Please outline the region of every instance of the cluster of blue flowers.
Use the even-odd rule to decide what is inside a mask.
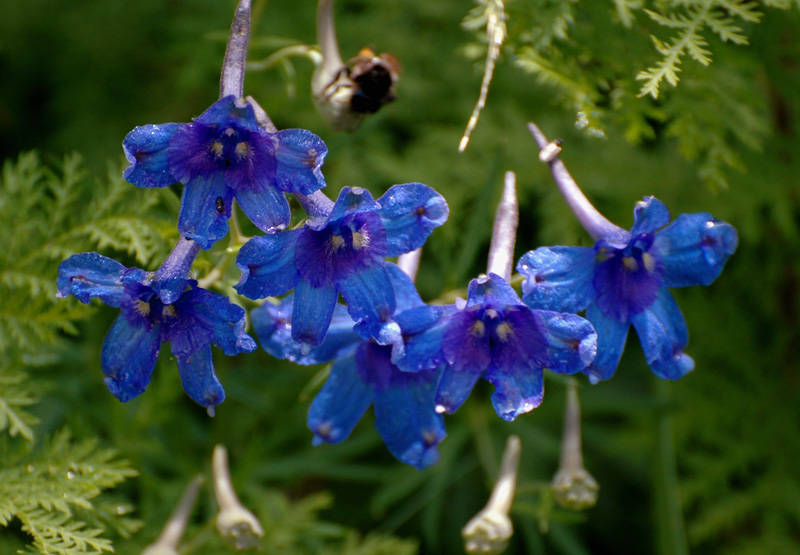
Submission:
[[[370,406],[374,406],[375,425],[390,451],[400,460],[421,469],[438,461],[438,445],[445,436],[443,414],[456,412],[482,377],[495,387],[491,400],[499,418],[511,421],[542,403],[545,369],[564,374],[585,373],[593,384],[612,376],[622,355],[630,323],[637,330],[650,368],[662,378],[677,379],[693,369],[693,360],[682,352],[688,341],[687,326],[668,288],[711,283],[737,245],[736,229],[704,213],[683,215],[671,222],[666,206],[650,196],[636,205],[631,232],[613,225],[593,209],[556,158],[547,160],[568,203],[597,243],[592,247],[546,247],[525,254],[516,267],[523,276],[522,299],[510,284],[510,264],[489,263],[488,272],[469,282],[467,299],[447,306],[427,305],[416,292],[412,277],[386,259],[417,251],[449,215],[446,200],[429,186],[416,183],[395,185],[376,201],[366,189],[344,187],[334,203],[319,191],[326,186],[320,169],[328,149],[319,137],[306,130],[271,131],[258,117],[254,102],[226,94],[190,124],[141,125],[129,133],[122,144],[130,164],[123,176],[139,187],[163,187],[181,181],[184,187],[177,227],[182,237],[162,266],[153,272],[128,267],[97,253],[75,254],[60,264],[58,296],[72,295],[86,304],[94,297],[122,311],[105,338],[100,360],[108,389],[123,402],[143,393],[149,382],[162,342],[169,342],[187,394],[210,411],[225,398],[211,362],[211,343],[230,356],[253,351],[257,345],[245,331],[245,311],[221,295],[202,289],[189,275],[195,257],[227,234],[234,199],[264,235],[254,237],[241,247],[236,263],[242,274],[236,292],[252,300],[267,299],[251,313],[253,328],[267,353],[302,365],[333,362],[328,380],[311,405],[307,419],[315,442],[338,443],[346,438]],[[293,194],[309,215],[301,227],[286,230],[291,216],[285,194]],[[512,257],[517,210],[513,209],[513,224],[494,228],[508,260]]]

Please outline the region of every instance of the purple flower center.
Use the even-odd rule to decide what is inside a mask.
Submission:
[[[324,287],[381,263],[388,252],[386,233],[378,215],[373,212],[363,212],[348,215],[320,230],[305,228],[298,239],[295,262],[296,267],[302,279],[315,287]]]
[[[598,263],[593,282],[596,291],[598,305],[605,314],[621,322],[627,322],[631,316],[642,312],[651,306],[657,297],[659,289],[663,283],[663,263],[657,250],[653,247],[654,233],[637,235],[624,249],[617,249],[601,243],[596,246],[596,254]]]

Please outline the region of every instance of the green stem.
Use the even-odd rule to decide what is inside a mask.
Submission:
[[[657,424],[658,436],[654,496],[657,532],[658,553],[662,555],[685,555],[689,553],[679,493],[679,481],[677,473],[677,460],[675,447],[672,412],[673,408],[671,399],[672,383],[666,380],[656,378],[656,394],[660,408]]]
[[[269,56],[259,61],[251,62],[247,63],[247,69],[253,71],[264,71],[274,66],[280,62],[292,56],[296,56],[308,58],[316,65],[319,61],[320,56],[318,50],[312,46],[300,44],[296,45],[287,46],[278,50]]]

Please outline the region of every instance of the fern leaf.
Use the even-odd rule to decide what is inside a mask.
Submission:
[[[28,375],[21,373],[9,373],[3,364],[0,368],[0,432],[7,430],[11,438],[20,435],[31,443],[34,438],[32,427],[39,422],[34,416],[22,409],[37,402],[37,397],[23,385]]]
[[[112,550],[110,540],[100,537],[104,530],[103,521],[109,518],[106,509],[99,514],[93,502],[104,490],[114,487],[126,479],[136,475],[126,461],[117,460],[114,450],[99,449],[96,439],[74,442],[69,433],[63,430],[45,444],[39,452],[15,466],[0,470],[0,518],[0,524],[7,525],[13,517],[22,521],[22,529],[33,537],[32,553],[56,553],[70,555],[77,553],[98,553]],[[135,523],[125,523],[126,529],[135,529]],[[83,519],[75,518],[79,513]]]

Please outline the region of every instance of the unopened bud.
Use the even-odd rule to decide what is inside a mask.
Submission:
[[[489,500],[485,508],[475,515],[462,530],[462,535],[466,552],[472,554],[498,554],[505,550],[513,533],[513,526],[508,514],[514,498],[521,446],[519,436],[510,436],[507,441],[500,471],[500,475]]]
[[[233,488],[228,465],[227,453],[223,445],[217,445],[214,449],[213,458],[214,489],[220,509],[216,523],[219,533],[237,549],[246,549],[258,546],[259,539],[264,533],[260,524],[253,514],[241,504]]]
[[[195,502],[200,487],[205,478],[199,475],[190,482],[176,507],[173,511],[162,532],[154,543],[145,548],[141,555],[178,555],[178,545],[184,533],[188,519]]]
[[[339,52],[333,17],[333,0],[319,0],[317,15],[317,32],[321,57],[312,79],[312,96],[319,112],[330,126],[336,130],[353,131],[358,128],[365,115],[377,112],[382,106],[395,99],[395,89],[401,69],[398,61],[390,54],[377,54],[368,48],[362,49],[356,57],[344,63]]]
[[[567,398],[560,466],[553,479],[552,485],[557,502],[564,507],[575,510],[583,510],[594,506],[597,502],[599,487],[598,483],[586,470],[583,465],[580,424],[580,407],[576,384],[572,380],[567,387]]]

